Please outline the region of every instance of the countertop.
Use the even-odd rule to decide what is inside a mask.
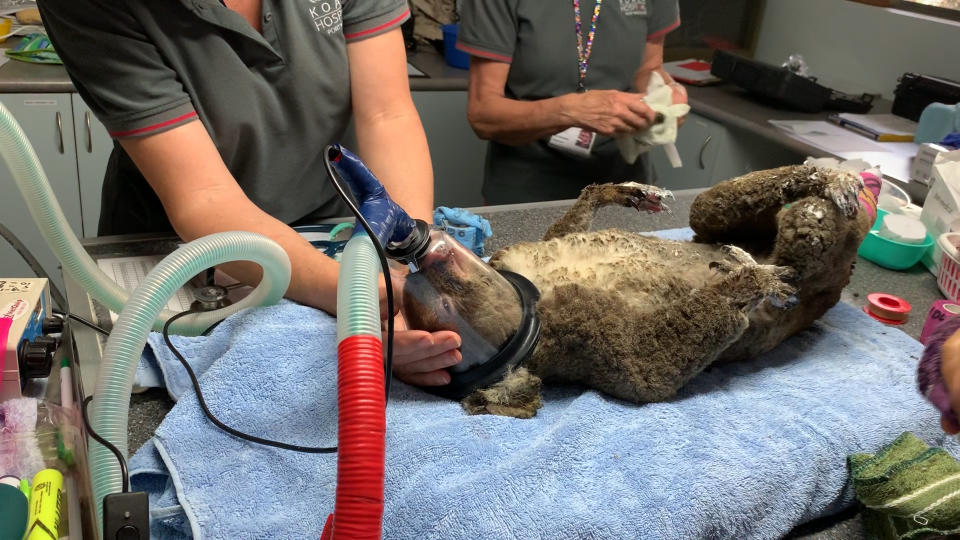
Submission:
[[[75,88],[64,67],[60,65],[34,64],[10,59],[0,67],[0,93],[66,93],[75,92]],[[445,91],[467,91],[468,71],[452,67],[446,64],[442,56],[422,45],[417,51],[408,53],[408,62],[426,74],[428,77],[410,77],[411,90],[416,91],[440,90]]]
[[[930,304],[941,297],[934,276],[919,265],[906,272],[896,272],[883,269],[866,260],[859,259],[850,284],[844,291],[842,301],[863,307],[867,293],[879,291],[895,294],[907,300],[914,307],[909,322],[898,328],[888,328],[890,332],[903,331],[915,338],[919,337],[924,317]],[[488,250],[492,251],[513,243],[540,239],[550,225],[564,213],[573,201],[549,202],[479,208],[473,210],[490,220],[494,233],[488,244]],[[615,227],[640,232],[686,227],[690,205],[699,190],[676,191],[676,200],[671,203],[672,213],[649,215],[622,208],[604,208],[598,213],[593,229]],[[132,397],[128,432],[130,451],[135,451],[149,438],[172,404],[164,391],[151,390]],[[168,252],[176,246],[174,240],[152,237],[103,237],[83,242],[94,258],[151,254]],[[798,529],[792,536],[800,538],[849,539],[865,539],[857,513],[849,513],[808,524]],[[73,328],[84,387],[91,388],[103,342],[95,333],[83,327]],[[104,309],[97,309],[76,283],[67,278],[67,297],[73,312],[100,320],[101,324],[108,325],[109,319],[103,321]]]
[[[824,150],[793,138],[771,125],[768,120],[825,120],[830,112],[804,113],[787,109],[757,98],[729,83],[702,87],[687,86],[689,102],[693,112],[733,128],[741,129],[770,140],[801,155],[819,157],[833,155]],[[0,93],[74,92],[74,88],[63,66],[32,64],[11,60],[0,67]],[[434,49],[420,44],[417,50],[408,53],[408,62],[427,76],[410,76],[411,91],[466,91],[468,87],[469,71],[447,65],[443,57]],[[922,203],[927,192],[918,185],[897,181],[910,195],[915,202]],[[870,113],[886,113],[890,111],[892,101],[877,100]]]
[[[802,156],[823,157],[839,157],[834,154],[800,140],[794,138],[770,124],[769,120],[786,120],[825,121],[833,111],[824,111],[817,113],[804,113],[781,107],[766,100],[758,98],[731,84],[723,83],[709,86],[687,86],[689,104],[693,112],[731,128],[742,130],[769,140]],[[914,202],[921,205],[925,199],[928,188],[917,183],[904,181],[884,175],[885,179],[890,180],[905,190]],[[883,99],[879,99],[874,101],[869,114],[890,113],[893,102]]]

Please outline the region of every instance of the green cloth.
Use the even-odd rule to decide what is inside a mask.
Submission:
[[[16,47],[6,50],[5,53],[8,57],[18,60],[31,63],[58,64],[62,64],[61,59],[55,51],[48,38],[45,34],[37,33],[33,33],[23,37]]]
[[[876,454],[853,454],[848,459],[856,496],[866,507],[863,514],[868,531],[875,537],[883,539],[921,539],[960,534],[960,463],[942,448],[931,448],[910,432],[903,434]]]
[[[459,10],[458,48],[474,56],[510,64],[504,91],[505,96],[517,100],[538,100],[576,92],[579,78],[577,45],[573,4],[568,0],[462,0]],[[550,147],[546,138],[520,147],[490,142],[486,157],[483,194],[489,205],[576,198],[584,186],[593,182],[654,181],[645,155],[631,166],[624,161],[614,140],[599,136],[588,159],[568,155]],[[647,41],[664,35],[681,24],[678,0],[602,0],[585,81],[586,89],[633,91],[634,75],[642,64]],[[590,29],[595,0],[581,0],[581,21],[584,40]]]

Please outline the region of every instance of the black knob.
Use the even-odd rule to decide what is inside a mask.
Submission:
[[[59,345],[59,339],[49,336],[39,336],[34,339],[34,342],[43,344],[47,349],[50,353],[55,353]]]
[[[42,323],[42,332],[45,334],[58,334],[63,332],[64,327],[64,323],[63,319],[56,317],[50,317],[44,319]]]
[[[138,540],[141,538],[139,530],[135,526],[131,525],[125,525],[118,530],[116,534],[116,540]]]
[[[50,375],[54,356],[53,351],[49,349],[45,342],[23,342],[19,356],[19,369],[21,380],[45,378]]]

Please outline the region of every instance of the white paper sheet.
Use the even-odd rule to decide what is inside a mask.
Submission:
[[[20,10],[37,7],[37,2],[34,0],[0,0],[0,14],[6,15],[15,13]]]
[[[848,159],[862,159],[874,166],[879,167],[883,175],[905,183],[909,182],[911,158],[909,157],[889,152],[846,152],[838,154],[842,157]]]
[[[825,121],[775,120],[769,122],[794,138],[806,142],[831,154],[846,159],[862,159],[880,168],[883,175],[905,182],[909,182],[911,161],[920,147],[914,143],[877,142]]]
[[[97,265],[102,270],[114,281],[124,289],[131,292],[141,284],[148,272],[162,260],[162,255],[152,256],[122,257],[98,259]],[[167,304],[167,308],[177,313],[189,309],[193,300],[192,294],[182,287],[171,299]],[[117,313],[111,312],[111,320],[115,323],[118,317]]]
[[[770,120],[770,123],[792,136],[831,153],[836,154],[843,152],[884,152],[884,148],[878,143],[835,125],[825,121],[812,121]]]
[[[426,77],[425,73],[409,63],[407,63],[407,68],[408,76],[419,77]]]

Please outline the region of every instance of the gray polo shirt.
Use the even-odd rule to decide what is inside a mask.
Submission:
[[[520,100],[536,100],[576,92],[579,78],[574,12],[572,0],[462,0],[458,48],[473,55],[510,64],[505,93],[507,97]],[[575,198],[583,186],[592,182],[650,180],[650,169],[644,158],[632,166],[625,164],[612,138],[600,137],[595,144],[592,157],[588,159],[573,157],[550,148],[544,140],[523,146],[510,146],[492,142],[488,146],[483,193],[489,204],[524,202],[536,200]],[[631,91],[635,73],[641,65],[647,40],[663,35],[680,25],[678,0],[603,0],[585,82],[586,88]],[[581,0],[581,16],[584,39],[589,31],[595,0]]]
[[[342,136],[350,118],[351,98],[346,42],[371,37],[395,28],[409,17],[407,0],[262,0],[262,35],[240,15],[214,0],[40,0],[39,6],[47,30],[78,92],[114,138],[138,137],[157,133],[197,119],[203,122],[227,166],[249,198],[263,210],[288,223],[325,208],[334,214],[339,208],[322,166],[322,148]],[[170,225],[154,193],[117,143],[104,182],[101,233],[170,230]]]

